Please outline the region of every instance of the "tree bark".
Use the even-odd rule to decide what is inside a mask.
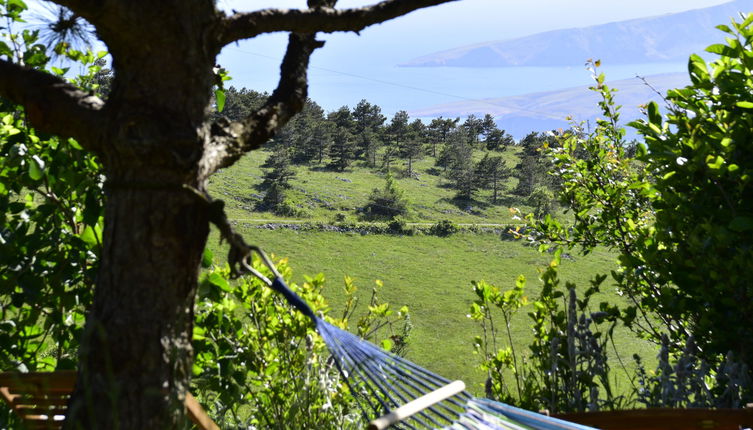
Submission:
[[[145,0],[57,0],[94,25],[113,58],[114,80],[107,103],[70,86],[61,79],[0,60],[0,95],[25,106],[33,123],[40,129],[78,139],[83,147],[99,155],[107,176],[103,247],[93,305],[89,311],[81,345],[77,383],[63,428],[70,429],[176,429],[184,421],[183,399],[191,378],[193,310],[199,264],[208,233],[210,219],[217,220],[203,189],[206,178],[219,168],[229,166],[249,151],[258,148],[302,108],[307,96],[306,72],[311,53],[323,44],[314,38],[317,31],[356,31],[417,9],[453,0],[386,0],[371,7],[334,11],[334,0],[310,0],[306,11],[269,10],[229,17],[215,9],[215,1]],[[293,31],[281,69],[280,83],[265,105],[242,121],[210,124],[208,116],[216,57],[225,44],[271,31]],[[232,233],[226,221],[221,230],[224,237]]]
[[[68,416],[68,429],[77,426],[94,429],[174,428],[183,418],[182,404],[191,373],[192,359],[191,341],[194,299],[196,291],[198,270],[208,231],[207,209],[194,195],[180,188],[150,189],[137,183],[113,187],[107,194],[104,246],[94,303],[88,318],[80,357],[78,382]]]

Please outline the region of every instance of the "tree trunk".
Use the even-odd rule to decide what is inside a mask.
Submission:
[[[105,43],[113,59],[114,81],[106,102],[71,86],[61,78],[20,67],[0,57],[0,95],[24,105],[38,129],[76,138],[83,147],[97,154],[108,176],[103,247],[93,304],[88,315],[81,344],[77,382],[64,425],[65,429],[177,429],[185,416],[182,401],[190,380],[193,310],[198,268],[208,233],[209,211],[208,200],[201,197],[204,180],[219,168],[230,166],[246,153],[260,146],[303,108],[307,95],[306,71],[312,52],[324,44],[315,39],[316,32],[357,31],[409,12],[450,0],[390,1],[340,14],[331,9],[337,1],[309,0],[306,11],[268,10],[228,15],[216,9],[218,1],[200,0],[125,1],[55,0],[95,26],[97,36]],[[219,78],[215,73],[216,58],[224,45],[278,31],[292,32],[280,70],[280,83],[264,105],[239,122],[208,121],[211,93]],[[327,150],[324,139],[319,151],[320,164]]]
[[[78,382],[69,413],[66,428],[78,426],[94,429],[176,428],[183,418],[181,406],[190,376],[192,359],[191,341],[194,299],[197,286],[197,272],[208,232],[207,209],[197,197],[180,188],[153,189],[135,184],[126,184],[109,190],[106,205],[106,225],[104,235],[104,248],[93,307],[88,317],[80,354]]]
[[[498,181],[497,178],[496,173],[493,180],[493,204],[496,204],[497,202]]]

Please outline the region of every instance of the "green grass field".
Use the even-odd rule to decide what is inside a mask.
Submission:
[[[294,282],[302,282],[304,275],[324,273],[327,280],[324,294],[337,314],[343,303],[343,279],[346,274],[355,279],[362,312],[377,278],[385,283],[378,296],[398,309],[401,305],[408,305],[414,326],[410,340],[408,358],[417,363],[449,378],[462,379],[478,390],[484,375],[477,369],[478,359],[473,352],[472,339],[481,333],[477,325],[466,316],[474,296],[471,286],[471,280],[485,280],[503,289],[511,288],[518,275],[523,274],[528,280],[527,295],[534,299],[539,293],[538,269],[546,265],[550,257],[518,242],[503,241],[493,234],[460,234],[446,238],[427,236],[356,235],[326,232],[283,230],[265,230],[244,226],[239,230],[247,239],[279,257],[286,257],[294,271]],[[582,288],[593,274],[611,269],[614,265],[612,256],[605,251],[563,262],[560,277],[576,282]],[[525,307],[517,315],[513,323],[513,335],[518,351],[524,351],[532,339],[529,319]],[[626,359],[634,352],[651,357],[650,346],[622,332],[618,337],[618,346]],[[615,295],[603,294],[601,300],[618,300]],[[214,239],[210,246],[221,253]]]
[[[551,256],[517,241],[502,240],[498,234],[465,232],[444,238],[426,235],[406,236],[258,228],[262,221],[282,219],[270,213],[254,212],[254,205],[261,198],[256,187],[264,174],[260,167],[264,153],[255,153],[214,177],[209,187],[212,194],[226,201],[229,216],[249,243],[256,244],[279,258],[288,258],[296,282],[302,282],[305,275],[324,273],[327,282],[324,293],[337,315],[343,306],[343,279],[346,275],[354,278],[363,313],[376,278],[384,282],[379,297],[397,309],[404,305],[409,307],[413,325],[407,358],[449,379],[463,379],[475,393],[481,393],[484,376],[478,368],[479,358],[473,353],[473,339],[482,332],[475,322],[467,317],[474,295],[470,281],[484,280],[504,289],[512,288],[517,277],[522,274],[528,279],[526,294],[534,300],[540,292],[539,270],[550,262]],[[299,221],[331,223],[336,213],[344,213],[349,221],[357,220],[354,209],[364,205],[372,188],[384,186],[383,176],[363,167],[356,166],[345,172],[299,168],[293,186],[298,204],[309,212],[310,216]],[[480,204],[468,212],[452,204],[453,190],[442,186],[444,179],[429,172],[434,160],[426,159],[416,164],[420,179],[402,178],[398,181],[412,202],[413,209],[407,220],[415,222],[435,222],[444,218],[458,223],[513,224],[508,206],[522,202],[520,198],[505,195],[499,205]],[[575,282],[581,290],[587,288],[589,280],[597,273],[607,273],[616,267],[613,255],[603,250],[585,257],[564,258],[560,271],[560,279]],[[628,363],[632,354],[638,352],[651,364],[654,354],[651,346],[623,329],[618,332],[616,342],[621,357]],[[512,331],[516,350],[525,353],[532,338],[528,308],[520,309],[513,322]],[[613,302],[623,300],[605,286],[602,296],[591,300],[595,304],[603,300]],[[212,234],[210,245],[220,261],[227,251],[219,248],[217,234]],[[618,383],[627,384],[624,374],[615,372]],[[510,159],[507,165],[515,165],[513,151]],[[612,368],[619,368],[613,353]],[[477,200],[484,200],[486,195],[482,193]]]

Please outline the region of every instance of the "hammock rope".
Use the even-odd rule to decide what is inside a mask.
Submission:
[[[381,430],[388,427],[398,429],[503,430],[539,429],[544,430],[593,430],[592,428],[549,417],[487,399],[476,398],[466,391],[461,381],[452,382],[329,323],[317,316],[305,301],[289,288],[267,255],[259,247],[251,246],[275,277],[271,280],[255,269],[245,260],[241,262],[243,268],[282,295],[297,310],[310,318],[327,346],[340,373],[357,400],[360,408],[367,419],[379,418],[372,421],[369,429]]]

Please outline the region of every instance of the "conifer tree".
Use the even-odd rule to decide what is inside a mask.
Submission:
[[[491,189],[493,193],[492,198],[492,203],[497,204],[498,193],[501,188],[503,181],[511,175],[511,170],[507,168],[504,161],[501,156],[491,156],[487,153],[482,160],[477,164],[475,169],[476,173],[476,181],[481,188],[487,189]]]
[[[342,171],[349,167],[355,156],[355,142],[352,134],[346,128],[338,127],[333,134],[332,143],[330,150],[331,166],[337,170]]]

